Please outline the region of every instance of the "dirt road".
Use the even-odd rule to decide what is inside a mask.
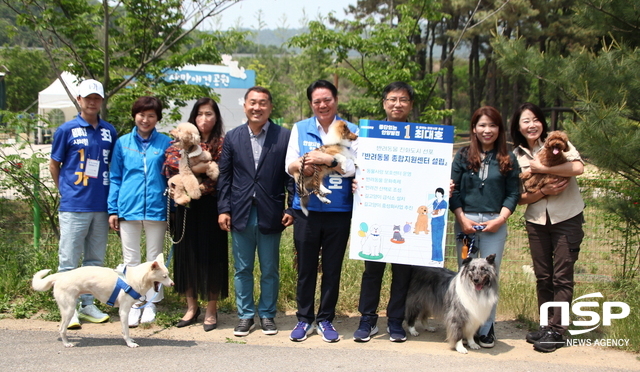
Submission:
[[[463,355],[449,349],[444,341],[445,335],[441,326],[436,333],[423,332],[417,337],[410,337],[406,343],[391,343],[384,329],[386,318],[380,318],[381,333],[367,343],[353,343],[352,334],[358,325],[358,317],[337,318],[334,324],[343,338],[340,342],[332,344],[325,343],[315,333],[302,343],[291,342],[288,337],[296,321],[294,314],[279,314],[276,320],[281,332],[274,336],[266,336],[258,329],[243,338],[234,337],[232,332],[237,320],[236,315],[220,313],[219,328],[205,334],[201,322],[189,327],[163,329],[156,326],[132,329],[132,336],[142,346],[136,350],[126,348],[120,334],[120,324],[116,322],[103,324],[84,324],[81,330],[69,331],[70,340],[78,345],[73,349],[64,349],[57,335],[57,323],[38,320],[0,319],[0,341],[4,362],[0,362],[0,370],[7,370],[5,366],[20,365],[20,370],[31,370],[34,355],[39,355],[36,363],[54,363],[57,357],[67,355],[60,362],[78,360],[74,365],[83,370],[114,370],[120,362],[125,366],[130,363],[128,370],[149,367],[153,365],[161,366],[163,370],[185,370],[306,371],[344,369],[352,371],[412,371],[436,368],[441,370],[470,371],[487,370],[523,371],[558,370],[593,371],[640,371],[640,362],[635,354],[621,352],[613,349],[590,346],[566,347],[548,355],[536,352],[524,340],[525,331],[514,321],[498,321],[496,333],[499,338],[494,349],[484,349]],[[43,364],[39,370],[58,369],[58,365]]]

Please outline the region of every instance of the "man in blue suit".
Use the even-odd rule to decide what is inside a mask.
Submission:
[[[291,178],[284,170],[285,159],[290,131],[277,125],[269,119],[273,107],[271,93],[264,87],[251,87],[244,96],[244,110],[247,117],[247,123],[228,132],[225,138],[219,164],[218,190],[219,226],[226,231],[231,231],[235,271],[234,281],[239,322],[233,333],[239,337],[248,335],[255,326],[254,319],[256,311],[253,293],[254,284],[253,273],[256,248],[258,253],[261,274],[260,283],[260,296],[258,308],[263,334],[276,335],[278,330],[274,321],[279,288],[279,246],[282,230],[293,223],[292,213],[285,205],[287,187],[293,192]]]

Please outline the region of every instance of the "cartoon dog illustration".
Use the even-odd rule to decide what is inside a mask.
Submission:
[[[381,231],[380,227],[375,223],[371,228],[368,235],[367,240],[363,247],[363,254],[368,256],[375,257],[380,256],[381,246],[381,237],[380,233]]]
[[[415,225],[414,234],[418,234],[421,232],[425,232],[423,233],[427,234],[429,233],[428,224],[428,217],[427,215],[428,209],[426,206],[422,205],[423,206],[419,206],[417,211],[418,215]]]

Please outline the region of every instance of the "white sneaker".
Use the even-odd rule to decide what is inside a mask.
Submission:
[[[67,329],[80,329],[81,327],[81,325],[78,318],[78,314],[77,310],[74,310],[74,313],[72,318],[70,322],[67,327]]]
[[[140,322],[140,318],[141,316],[142,310],[134,305],[130,310],[128,317],[128,325],[130,328],[134,328],[138,326]]]
[[[83,307],[81,307],[78,313],[79,319],[85,320],[94,323],[101,323],[105,322],[109,320],[109,316],[101,311],[93,304]]]
[[[141,310],[143,310],[140,322],[143,323],[149,323],[154,321],[156,317],[157,310],[155,304],[153,303],[149,303]]]

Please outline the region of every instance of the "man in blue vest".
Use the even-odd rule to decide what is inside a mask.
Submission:
[[[81,110],[77,117],[59,127],[54,134],[49,168],[52,178],[60,193],[59,219],[60,231],[58,273],[75,269],[82,256],[82,266],[102,266],[106,251],[107,239],[109,227],[107,208],[107,200],[109,189],[109,166],[117,135],[115,127],[100,118],[99,114],[104,97],[104,91],[101,83],[91,78],[80,83],[77,99]],[[81,298],[81,308],[74,315],[68,327],[72,329],[81,327],[79,319],[97,323],[105,322],[110,318],[93,304],[93,296],[85,293]]]
[[[366,342],[378,332],[377,321],[378,317],[377,310],[379,304],[382,281],[386,263],[377,261],[365,261],[365,270],[362,277],[360,297],[358,309],[362,315],[358,329],[354,332],[354,342]],[[404,318],[406,296],[411,277],[411,266],[402,264],[392,263],[392,279],[390,289],[390,297],[387,309],[387,330],[391,342],[404,342],[406,338],[406,333],[402,326]],[[414,98],[414,89],[405,82],[394,82],[386,86],[382,94],[383,107],[386,114],[386,121],[399,122],[407,122],[412,109]]]
[[[324,204],[315,195],[311,195],[307,207],[309,215],[305,215],[301,209],[299,196],[296,189],[293,205],[294,221],[294,241],[298,260],[297,301],[298,309],[297,314],[298,322],[290,336],[291,341],[304,341],[314,328],[314,321],[317,325],[317,332],[327,342],[339,342],[339,335],[332,324],[339,292],[341,269],[349,234],[353,198],[351,186],[355,171],[355,166],[352,160],[348,160],[345,172],[341,174],[336,160],[333,156],[314,150],[322,145],[332,123],[337,120],[344,120],[337,116],[338,95],[337,88],[331,83],[325,80],[317,80],[308,87],[307,94],[314,116],[296,123],[292,130],[288,147],[285,166],[289,174],[301,171],[308,175],[312,175],[314,166],[323,164],[333,168],[335,172],[324,180],[324,186],[333,192],[327,196],[332,203]],[[320,304],[316,315],[314,303],[320,252],[322,256],[322,275],[320,295]],[[357,146],[357,139],[350,150],[355,159]],[[352,132],[357,133],[358,129],[353,123],[347,123]],[[302,165],[303,154],[307,155]]]

